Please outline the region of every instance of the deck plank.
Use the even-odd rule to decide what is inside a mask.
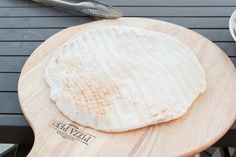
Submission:
[[[6,56],[8,57],[3,56],[5,57],[0,57],[0,61],[1,65],[5,65],[4,66],[0,66],[0,73],[1,71],[0,75],[2,75],[3,72],[12,72],[10,73],[16,72],[20,72],[24,64],[28,57],[24,56],[16,57],[10,57]]]
[[[0,42],[3,41],[38,41],[38,42],[46,40],[48,38],[57,32],[58,32],[63,29],[61,28],[54,28],[50,29],[46,28],[48,29],[0,29]],[[191,29],[194,31],[201,34],[210,40],[215,41],[225,41],[230,42],[234,41],[230,34],[229,30],[227,29]]]
[[[0,42],[0,56],[20,56],[29,55],[43,42]]]
[[[19,77],[19,73],[0,73],[0,91],[3,92],[16,92],[17,90],[18,81]]]
[[[11,42],[0,42],[0,57],[9,56],[7,57],[16,56],[28,56],[43,42],[13,42],[9,41]],[[228,56],[232,57],[236,57],[236,46],[235,42],[231,41],[233,42],[216,42],[215,44],[219,46],[223,51],[225,51]]]
[[[32,17],[10,18],[6,17],[4,18],[0,18],[0,29],[7,28],[59,28],[64,28],[85,23],[95,21],[91,18],[85,17]],[[196,17],[150,17],[148,18],[160,20],[173,23],[179,25],[189,28],[212,28],[217,29],[228,28],[228,24],[229,18],[227,17],[200,17],[202,18]],[[14,24],[17,23],[17,25]]]
[[[6,66],[0,66],[0,79],[5,77],[4,76],[4,74],[6,78],[7,76],[5,75],[10,74],[8,75],[15,73],[20,73],[21,70],[24,64],[28,57],[23,56],[25,57],[17,56],[19,57],[0,57],[0,62],[4,65]],[[231,57],[232,62],[236,65],[236,57]],[[3,73],[6,72],[5,74]],[[0,88],[1,90],[1,86]]]
[[[32,144],[34,140],[34,135],[32,129],[30,128],[28,123],[23,115],[12,115],[14,114],[8,115],[4,114],[0,114],[0,139],[1,143],[9,143],[28,144]]]
[[[22,112],[20,108],[18,97],[16,92],[9,93],[5,92],[0,92],[0,114],[22,114]]]
[[[123,12],[124,16],[145,17],[158,17],[156,16],[169,17],[171,16],[176,17],[210,17],[229,17],[236,8],[231,6],[229,7],[116,7],[119,9]],[[85,16],[82,14],[77,14],[69,13],[61,10],[50,8],[52,7],[34,7],[30,8],[0,8],[0,17],[38,17],[45,16],[43,17],[52,16]]]
[[[0,73],[0,91],[5,92],[16,92],[17,90],[17,84],[19,76],[19,73]],[[12,66],[16,66],[20,64],[23,64],[24,62],[22,58],[21,63],[17,62],[12,62]],[[231,57],[232,62],[236,65],[236,57]]]

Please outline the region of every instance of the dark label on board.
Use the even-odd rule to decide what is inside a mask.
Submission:
[[[64,138],[69,140],[74,141],[76,140],[81,142],[87,145],[93,140],[95,139],[95,136],[91,135],[92,134],[87,133],[79,128],[80,127],[76,125],[71,123],[67,123],[59,121],[52,120],[49,122],[49,126],[50,126],[55,129],[56,129],[57,132],[56,133]]]

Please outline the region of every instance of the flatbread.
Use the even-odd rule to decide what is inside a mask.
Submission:
[[[85,126],[93,128],[97,130],[109,132],[120,132],[139,128],[175,119],[186,113],[188,109],[194,101],[206,88],[205,75],[204,70],[194,54],[191,50],[179,41],[165,34],[138,28],[121,26],[107,26],[107,27],[91,30],[82,34],[74,40],[68,42],[56,49],[45,70],[45,79],[50,88],[50,97],[61,112],[71,120]]]

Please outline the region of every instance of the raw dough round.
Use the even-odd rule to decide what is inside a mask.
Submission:
[[[86,126],[99,130],[109,132],[120,132],[134,129],[175,119],[181,116],[186,112],[193,102],[206,88],[205,75],[204,71],[193,52],[187,47],[179,41],[165,34],[138,28],[121,26],[110,26],[102,28],[91,30],[82,34],[77,38],[64,44],[55,51],[45,70],[45,79],[50,88],[50,97],[62,113],[71,120],[80,124]]]

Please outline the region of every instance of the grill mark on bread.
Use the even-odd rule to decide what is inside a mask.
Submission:
[[[82,104],[84,105],[88,105],[89,109],[93,112],[96,112],[97,114],[104,115],[106,114],[106,109],[104,108],[111,107],[112,105],[112,96],[114,99],[114,97],[119,91],[118,92],[118,87],[114,84],[109,84],[103,85],[103,83],[96,82],[90,83],[92,82],[88,82],[84,84],[82,84],[82,88],[80,88],[77,94],[80,98],[85,100],[86,104]]]
[[[105,83],[101,81],[84,78],[82,82],[81,80],[80,83],[76,83],[76,80],[78,80],[78,79],[68,80],[64,87],[71,91],[73,93],[73,97],[75,98],[77,105],[84,108],[88,108],[90,111],[99,115],[106,115],[106,108],[108,108],[112,107],[112,99],[116,99],[120,94],[119,93],[119,89],[117,85],[112,83],[113,82]]]

